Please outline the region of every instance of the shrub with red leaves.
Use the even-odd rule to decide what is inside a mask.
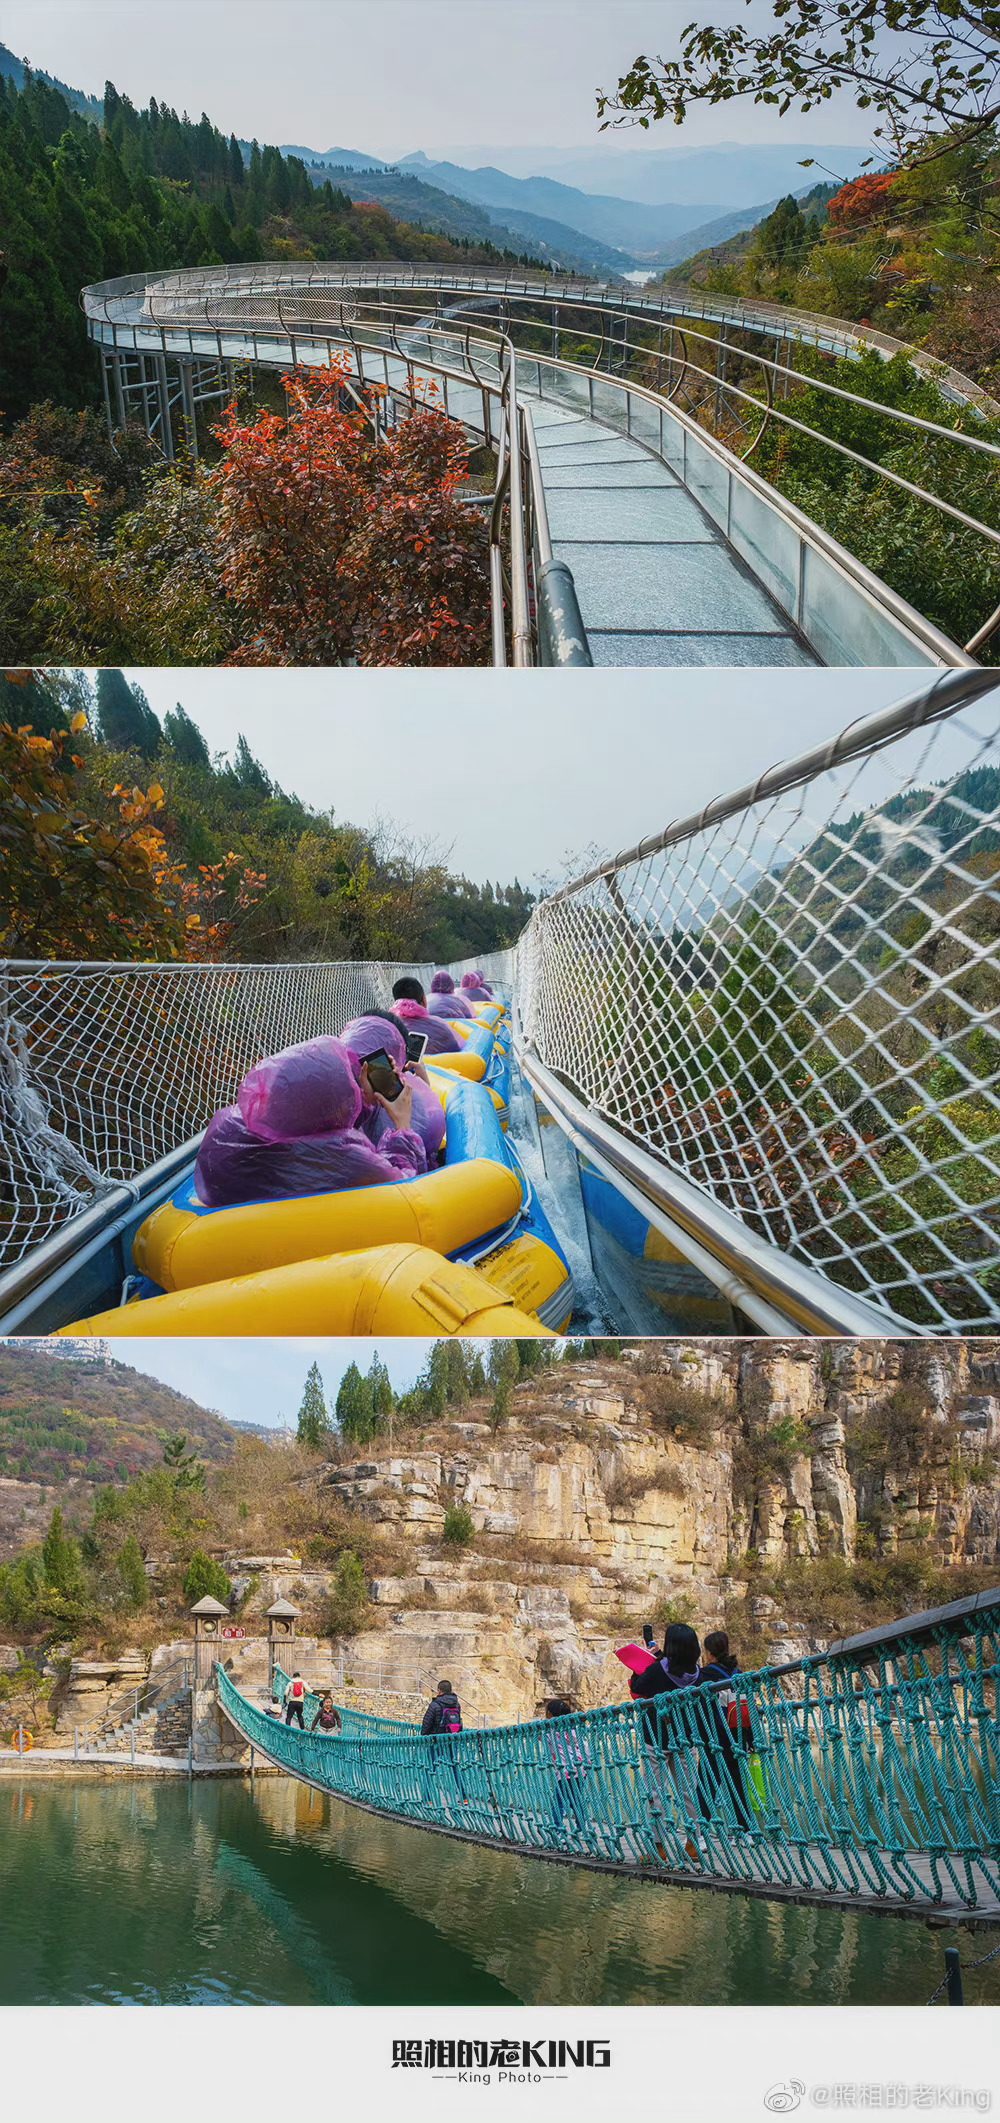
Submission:
[[[297,370],[285,378],[288,417],[264,412],[245,422],[232,406],[216,431],[225,451],[218,473],[218,532],[226,590],[242,613],[248,634],[233,660],[243,663],[331,664],[353,658],[362,664],[468,664],[486,661],[489,641],[488,529],[479,514],[464,506],[455,491],[466,475],[468,452],[462,429],[431,404],[420,404],[386,436],[377,437],[363,412],[345,397],[346,359],[321,372]]]
[[[899,172],[865,174],[843,186],[828,202],[827,211],[831,225],[836,229],[857,227],[880,217],[889,209],[889,195],[897,180]]]

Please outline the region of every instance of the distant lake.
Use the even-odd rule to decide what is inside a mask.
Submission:
[[[367,1816],[283,1779],[199,1782],[4,1778],[0,1785],[0,2005],[149,2004],[595,2004],[924,2005],[944,1973],[943,1944],[959,1941],[969,1961],[985,1949],[976,1939],[897,1918],[856,1916],[606,1878],[463,1845]],[[1000,1962],[967,1977],[967,2002],[1000,2004]]]

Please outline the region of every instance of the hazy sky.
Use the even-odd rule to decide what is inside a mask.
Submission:
[[[564,877],[563,857],[597,845],[602,853],[615,853],[839,731],[848,723],[917,689],[917,674],[835,670],[534,672],[502,677],[487,670],[462,673],[402,670],[279,671],[149,669],[125,674],[143,687],[160,719],[179,700],[199,725],[212,752],[231,752],[241,731],[273,779],[317,809],[332,807],[338,821],[370,826],[376,815],[437,838],[453,869],[477,881]]]
[[[379,1343],[366,1339],[206,1340],[166,1339],[116,1344],[116,1357],[142,1374],[156,1378],[233,1422],[250,1421],[274,1427],[293,1426],[301,1403],[306,1376],[313,1360],[319,1363],[329,1406],[333,1405],[342,1376],[353,1360],[366,1372],[377,1349],[398,1391],[413,1383],[424,1362],[430,1342],[403,1338]]]
[[[74,87],[101,95],[107,75],[139,105],[154,95],[197,117],[203,108],[225,130],[271,142],[356,148],[391,158],[421,149],[434,156],[460,143],[597,145],[596,90],[611,90],[639,53],[674,55],[680,32],[692,18],[715,23],[747,18],[747,9],[724,0],[594,0],[362,0],[144,0],[5,0],[0,9],[0,39]],[[681,130],[664,121],[645,134],[629,127],[610,146],[681,148],[737,140],[868,141],[869,125],[849,101],[831,103],[805,121],[735,102],[713,112],[693,112]],[[770,6],[753,9],[770,25]]]

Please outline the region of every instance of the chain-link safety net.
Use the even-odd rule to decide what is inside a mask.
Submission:
[[[568,885],[536,909],[518,947],[517,1002],[526,1044],[592,1109],[780,1249],[883,1308],[887,1321],[931,1331],[995,1329],[1000,1320],[1000,896],[1000,691],[993,689],[928,722],[926,694],[896,717],[910,725],[856,753],[850,731],[790,785],[774,786],[780,771]]]
[[[930,1914],[935,1909],[1000,1920],[998,1780],[1000,1761],[997,1692],[999,1596],[994,1592],[835,1646],[822,1656],[732,1677],[726,1685],[682,1687],[640,1702],[426,1739],[401,1720],[351,1713],[336,1738],[297,1729],[249,1702],[218,1666],[219,1703],[238,1730],[291,1774],[377,1811],[537,1856],[677,1876],[714,1886]],[[275,1680],[279,1704],[287,1678],[279,1667]]]
[[[395,977],[412,971],[427,984],[436,967],[364,962],[280,965],[10,963],[0,969],[0,1269],[11,1267],[68,1220],[86,1209],[118,1183],[134,1184],[149,1167],[202,1132],[214,1112],[232,1101],[245,1072],[264,1056],[307,1038],[339,1032],[352,1017],[371,1008],[390,1008]],[[509,953],[474,962],[497,980],[509,974]],[[451,971],[472,970],[472,961]]]

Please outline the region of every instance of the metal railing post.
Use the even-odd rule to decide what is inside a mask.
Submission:
[[[950,1947],[945,1949],[948,2006],[964,2006],[964,1995],[960,1952],[958,1948]]]
[[[508,446],[511,559],[511,658],[513,668],[529,668],[532,662],[530,615],[525,537],[521,450],[522,446],[516,389],[516,359],[512,346],[510,352],[508,408]]]

